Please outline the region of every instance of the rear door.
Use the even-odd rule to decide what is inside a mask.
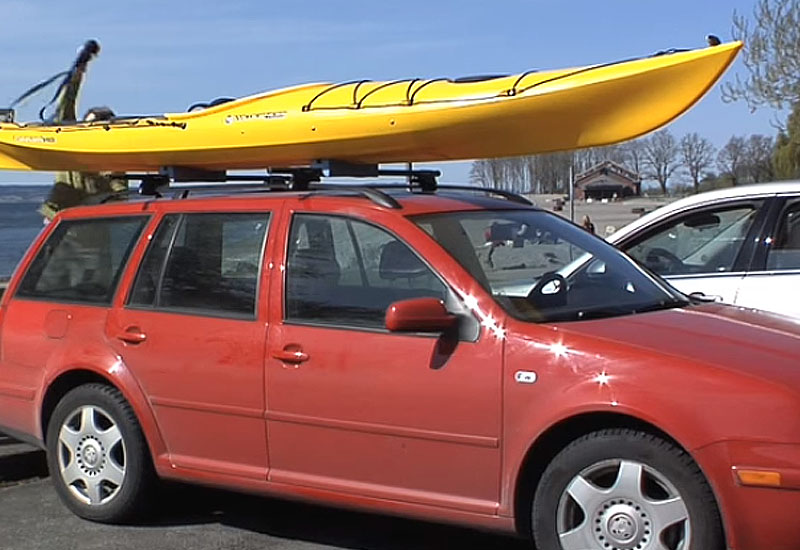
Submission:
[[[800,317],[800,301],[797,297],[800,286],[800,197],[790,196],[777,199],[766,234],[750,272],[744,278],[737,299],[737,304],[793,316]]]
[[[40,429],[35,423],[34,398],[40,390],[45,369],[67,350],[82,360],[93,361],[100,367],[113,360],[113,355],[104,345],[101,336],[122,272],[150,216],[138,215],[97,218],[61,219],[38,250],[21,281],[8,301],[4,312],[2,337],[0,344],[2,363],[0,370],[0,403],[4,427],[35,435]]]
[[[267,464],[264,427],[263,362],[266,328],[264,316],[258,314],[260,304],[266,300],[266,289],[262,283],[262,262],[271,213],[264,211],[247,212],[203,212],[165,215],[153,234],[124,305],[113,311],[108,324],[108,337],[123,360],[135,375],[149,398],[172,461],[178,467],[265,480]]]

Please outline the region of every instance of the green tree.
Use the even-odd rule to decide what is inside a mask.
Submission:
[[[772,159],[776,179],[793,179],[800,178],[800,103],[796,103],[792,112],[789,116],[785,130],[779,133],[776,139],[775,147]]]
[[[737,76],[734,81],[723,84],[722,88],[723,98],[727,101],[746,100],[751,109],[764,106],[780,109],[794,106],[800,99],[800,0],[758,0],[753,13],[753,22],[741,14],[734,13],[733,38],[743,40],[745,44],[742,59],[749,75],[745,80]]]

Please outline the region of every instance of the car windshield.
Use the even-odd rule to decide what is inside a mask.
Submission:
[[[453,212],[412,217],[413,221],[444,247],[494,298],[509,314],[520,320],[536,322],[573,321],[623,315],[687,305],[689,300],[656,277],[643,270],[629,258],[602,240],[560,217],[542,210],[513,210]]]

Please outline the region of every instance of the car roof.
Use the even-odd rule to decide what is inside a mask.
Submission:
[[[459,191],[450,191],[441,186],[436,193],[426,193],[392,190],[386,193],[400,205],[399,209],[391,208],[374,202],[354,189],[316,191],[245,192],[206,194],[200,193],[183,198],[139,198],[135,200],[115,200],[96,205],[72,207],[61,212],[60,216],[67,219],[86,217],[99,217],[165,211],[174,212],[196,210],[254,210],[260,208],[274,208],[284,201],[301,199],[323,205],[333,211],[343,210],[350,211],[393,211],[402,216],[422,215],[452,211],[479,210],[528,209],[536,207],[478,193]]]
[[[800,181],[787,181],[730,187],[701,193],[682,198],[661,207],[626,225],[607,238],[609,242],[616,243],[626,238],[630,235],[672,214],[697,206],[710,205],[731,200],[763,197],[781,195],[800,194]]]

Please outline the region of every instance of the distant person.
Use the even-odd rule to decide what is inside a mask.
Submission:
[[[595,226],[588,215],[584,215],[582,222],[582,227],[586,230],[592,234],[595,234]]]
[[[123,174],[68,171],[66,172],[57,172],[53,186],[46,200],[39,211],[44,215],[47,220],[51,220],[59,210],[81,204],[92,195],[122,192],[128,190],[128,183]],[[110,120],[114,117],[113,111],[107,107],[93,107],[87,111],[83,119],[84,122],[96,122]]]
[[[52,219],[59,210],[80,204],[91,195],[123,191],[128,189],[128,185],[122,174],[67,171],[69,172],[57,172],[53,187],[39,211],[45,218],[46,222]],[[56,96],[56,105],[51,124],[67,124],[77,122],[77,100],[88,62],[99,53],[99,44],[90,40],[84,45],[71,71]],[[94,107],[89,109],[83,118],[84,123],[111,120],[115,115],[109,107]]]

